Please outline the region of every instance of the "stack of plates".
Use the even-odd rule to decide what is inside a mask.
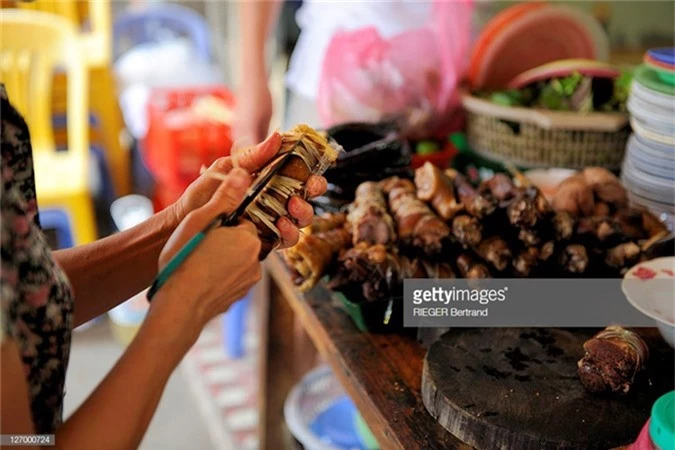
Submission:
[[[636,70],[629,100],[627,105],[631,116],[631,125],[634,133],[629,140],[622,170],[622,179],[629,192],[631,203],[636,206],[645,207],[667,222],[671,231],[675,226],[675,120],[675,80],[672,76],[675,71],[674,49],[658,49],[649,51],[645,57],[645,63]]]

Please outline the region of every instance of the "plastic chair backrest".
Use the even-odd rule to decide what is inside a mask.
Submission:
[[[20,9],[39,11],[55,14],[65,18],[73,24],[80,24],[80,17],[77,4],[75,1],[67,0],[36,0],[31,2],[21,1],[16,1],[15,6]]]
[[[88,97],[88,77],[74,25],[67,20],[50,13],[13,9],[4,9],[0,15],[0,82],[4,83],[11,103],[23,114],[30,128],[32,144],[35,151],[56,151],[52,122],[51,99],[53,74],[56,67],[66,72],[68,93],[67,106],[68,128],[68,151],[87,154],[88,150]]]
[[[194,10],[182,6],[170,4],[163,4],[136,10],[130,10],[122,13],[117,16],[113,25],[113,56],[116,60],[120,55],[134,46],[149,42],[156,42],[164,37],[162,33],[172,33],[172,37],[182,36],[190,39],[198,53],[207,61],[212,60],[212,51],[208,26],[204,18]]]
[[[30,2],[17,1],[16,5],[18,8],[46,12],[62,16],[75,25],[79,31],[83,27],[86,29],[85,34],[91,37],[95,37],[98,42],[97,47],[97,51],[106,53],[98,56],[104,61],[110,61],[112,46],[112,28],[111,7],[110,0],[34,0]]]

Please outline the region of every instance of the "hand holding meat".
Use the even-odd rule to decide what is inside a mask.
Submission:
[[[257,145],[243,148],[238,150],[231,156],[220,158],[213,163],[200,177],[191,184],[177,202],[171,206],[177,223],[181,221],[191,212],[205,205],[211,198],[221,184],[223,177],[229,173],[236,167],[241,168],[252,174],[257,172],[276,156],[280,150],[283,138],[281,134],[274,132],[265,141]],[[277,217],[274,225],[279,232],[281,245],[285,247],[294,245],[298,239],[298,227],[306,226],[312,219],[313,209],[302,197],[294,196],[288,200],[287,207],[288,216]],[[312,175],[306,182],[306,198],[310,199],[323,194],[326,189],[326,181],[323,177]]]

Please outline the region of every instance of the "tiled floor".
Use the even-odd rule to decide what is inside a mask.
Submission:
[[[206,327],[198,341],[185,358],[182,365],[183,372],[205,420],[206,425],[217,448],[245,450],[253,450],[258,447],[257,430],[259,415],[257,400],[257,339],[254,333],[248,332],[244,339],[245,352],[243,358],[236,360],[229,359],[223,350],[223,340],[219,321],[215,320]],[[250,320],[248,330],[254,330]]]

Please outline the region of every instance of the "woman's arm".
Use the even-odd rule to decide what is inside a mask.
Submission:
[[[253,75],[257,76],[261,76],[267,79],[267,69],[265,65],[265,54],[267,39],[272,30],[273,26],[277,21],[283,0],[270,0],[266,1],[244,2],[239,5],[240,9],[240,18],[242,43],[240,73],[241,77],[239,81],[242,83]]]
[[[206,173],[193,182],[175,204],[153,216],[147,221],[131,229],[83,246],[54,252],[54,257],[69,277],[75,293],[75,324],[79,325],[109,310],[147,287],[157,272],[157,258],[161,249],[178,224],[189,214],[209,202],[221,183],[220,178],[213,178]],[[280,133],[272,133],[266,140],[255,146],[239,149],[233,157],[220,158],[206,171],[227,174],[236,165],[252,173],[256,171],[277,154],[281,141]],[[288,210],[301,228],[311,223],[313,208],[297,196],[289,201]],[[298,240],[298,229],[288,218],[282,217],[277,224],[285,244],[292,245]],[[308,197],[321,196],[326,189],[326,180],[321,177],[312,177],[307,184]]]
[[[73,288],[76,301],[75,308],[75,326],[81,324],[107,311],[146,288],[152,281],[157,272],[157,260],[162,248],[180,220],[174,209],[170,207],[154,215],[146,221],[128,230],[110,236],[87,245],[55,251],[54,258],[67,274]]]
[[[268,84],[268,74],[266,64],[266,43],[273,26],[277,21],[282,0],[264,0],[262,1],[248,1],[239,3],[240,13],[240,30],[242,45],[240,52],[239,76],[237,116],[235,127],[236,139],[246,141],[258,141],[267,134],[272,113],[272,99]]]
[[[85,402],[56,432],[56,448],[88,450],[93,448],[120,449],[138,448],[157,406],[170,375],[197,337],[187,333],[183,335],[170,330],[179,324],[158,320],[150,314],[136,337],[110,372]],[[166,296],[167,292],[159,292],[154,301],[160,300],[161,295]],[[171,301],[177,301],[182,299],[172,297]]]
[[[196,338],[196,333],[174,331],[185,329],[180,318],[161,317],[150,314],[143,324],[137,335],[111,371],[84,403],[55,433],[56,447],[44,447],[71,450],[101,448],[112,450],[138,448],[156,408],[169,377]],[[0,429],[1,434],[33,434],[34,430],[29,408],[28,390],[18,348],[12,339],[2,342],[0,377],[1,383],[0,414],[2,418]],[[154,301],[162,301],[167,295],[167,291],[160,291]],[[180,301],[180,297],[165,300]]]
[[[35,434],[35,428],[30,416],[28,387],[26,382],[24,369],[18,346],[13,339],[4,336],[0,345],[0,389],[0,434]]]
[[[198,336],[204,325],[240,298],[260,279],[261,269],[258,257],[261,246],[254,226],[248,221],[234,227],[222,227],[210,231],[203,241],[176,271],[155,297],[140,330],[117,364],[84,403],[55,433],[56,447],[71,450],[102,448],[113,450],[137,448],[154,413],[169,376]],[[2,364],[0,368],[0,434],[17,433],[29,433],[34,430],[29,411],[29,396],[18,348],[12,339],[3,339],[2,344]],[[218,215],[234,211],[241,202],[250,184],[250,177],[245,170],[235,169],[218,188],[207,204],[189,214],[167,241],[159,256],[160,267],[166,264],[187,241]]]

